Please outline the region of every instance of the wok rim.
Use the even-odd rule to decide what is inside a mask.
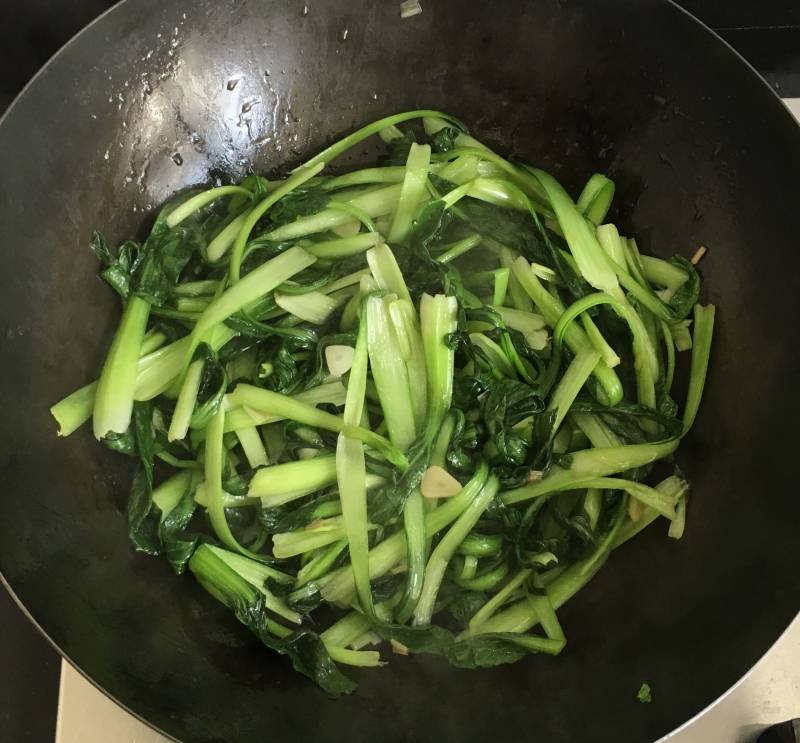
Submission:
[[[108,699],[146,726],[174,743],[182,743],[181,739],[175,737],[138,713],[93,679],[48,633],[21,600],[8,580],[0,563],[0,582],[20,610],[37,631],[60,656],[87,681]],[[720,35],[675,0],[656,0],[660,4],[685,17],[687,23],[696,25],[705,33],[709,43],[721,44],[733,61],[743,67],[751,77],[755,77],[762,86],[768,90],[774,102],[778,104],[783,113],[800,129],[800,122],[792,113],[778,93],[745,57]],[[125,6],[134,4],[137,0],[120,0],[104,11],[79,30],[51,56],[14,97],[0,117],[0,128],[14,112],[20,102],[67,50],[80,41],[82,37],[94,27]],[[765,657],[773,651],[786,635],[791,625],[800,618],[799,610],[778,635],[736,682],[687,720],[658,739],[654,743],[668,743],[730,696],[750,677],[754,670],[765,662]],[[61,691],[59,684],[59,699]]]

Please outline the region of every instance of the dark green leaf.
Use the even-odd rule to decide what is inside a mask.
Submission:
[[[310,613],[319,607],[323,602],[322,595],[317,585],[313,583],[309,583],[290,594],[287,598],[287,604],[294,610],[305,615]]]
[[[158,519],[150,516],[153,510],[152,495],[144,470],[140,467],[135,474],[127,506],[128,535],[136,550],[155,556],[161,554],[161,545],[158,532]]]
[[[452,645],[444,655],[452,665],[468,669],[494,666],[516,662],[528,652],[522,647],[514,642],[513,638],[507,635],[493,634],[485,634],[467,638]]]
[[[317,520],[334,516],[341,513],[341,506],[338,495],[334,494],[325,494],[301,505],[292,507],[294,504],[281,507],[264,508],[260,512],[260,519],[263,526],[270,534],[298,530]]]
[[[102,443],[110,449],[119,453],[131,456],[137,456],[136,442],[130,428],[127,432],[119,433],[109,431],[106,436],[102,439]]]
[[[472,198],[465,198],[458,202],[458,213],[470,226],[475,231],[486,236],[524,256],[528,259],[555,268],[551,263],[551,256],[544,243],[536,226],[528,213],[497,206]]]
[[[172,290],[193,253],[205,250],[206,242],[199,227],[190,223],[183,223],[171,229],[166,226],[166,222],[159,219],[141,249],[132,273],[131,291],[156,306],[161,307],[169,297]]]
[[[219,361],[216,352],[207,344],[201,343],[194,354],[193,361],[202,360],[204,365],[195,408],[191,416],[190,427],[194,429],[201,429],[206,427],[221,405],[227,389],[228,380],[224,365]]]
[[[466,628],[470,620],[479,609],[487,602],[488,598],[484,593],[472,591],[463,591],[455,596],[448,604],[448,609],[454,618],[462,628]]]
[[[388,574],[372,580],[371,584],[373,600],[376,604],[384,601],[388,601],[403,591],[405,581],[402,574],[392,574]]]
[[[260,627],[251,623],[250,627],[265,645],[275,651],[290,658],[293,668],[309,678],[327,693],[335,696],[351,693],[357,688],[356,684],[341,672],[331,659],[322,641],[317,634],[308,629],[298,629],[285,638],[278,638],[264,627]]]
[[[574,301],[594,291],[592,287],[585,280],[569,259],[569,246],[564,238],[543,226],[535,212],[530,212],[545,250],[550,259],[550,263],[565,286]],[[530,260],[535,260],[534,255],[522,254]]]
[[[539,412],[534,418],[532,430],[532,438],[530,450],[533,454],[531,461],[531,469],[545,474],[549,471],[553,463],[553,444],[556,431],[555,430],[556,410]]]
[[[405,166],[408,157],[411,145],[416,142],[413,132],[409,130],[404,133],[403,136],[392,140],[388,145],[388,154],[379,162],[383,166]]]
[[[189,535],[185,533],[195,511],[196,507],[192,492],[188,490],[177,504],[169,513],[162,517],[158,533],[164,555],[176,574],[182,574],[185,570],[187,564],[197,546],[199,539],[199,535]]]
[[[90,241],[90,247],[105,268],[112,265],[116,262],[116,258],[111,253],[103,234],[95,230]]]
[[[139,456],[149,489],[153,488],[153,462],[156,449],[155,434],[153,423],[153,413],[154,407],[152,401],[135,401],[133,407],[132,420],[131,424],[137,451]]]
[[[245,276],[248,273],[272,258],[280,254],[292,246],[294,242],[282,242],[270,240],[264,236],[260,236],[252,239],[247,243],[244,254],[241,269],[241,276]]]
[[[241,472],[231,470],[225,472],[223,479],[223,490],[231,495],[240,496],[247,495],[250,481],[252,477],[253,471]]]
[[[693,309],[694,305],[698,302],[700,289],[700,278],[693,264],[682,256],[675,255],[671,260],[670,263],[687,273],[687,280],[675,293],[669,301],[669,305],[673,312],[675,319],[683,319],[689,316]]]
[[[577,399],[571,409],[577,412],[588,412],[598,414],[610,429],[623,439],[624,443],[642,443],[648,441],[655,441],[680,435],[683,423],[675,416],[678,407],[669,397],[662,394],[660,409],[656,410],[645,406],[624,401],[613,407],[608,407],[584,398]],[[646,421],[655,422],[658,426],[655,433],[646,430],[642,424]]]
[[[290,632],[271,622],[267,617],[262,594],[206,546],[200,546],[189,561],[189,568],[203,587],[213,596],[234,611],[239,621],[246,625],[267,647],[290,658],[294,668],[314,681],[326,692],[333,695],[352,692],[356,688],[354,683],[340,672],[329,656],[320,638],[307,628]],[[286,636],[276,636],[278,629],[282,635],[286,631]]]
[[[132,269],[137,260],[141,245],[134,241],[127,241],[120,246],[116,257],[112,255],[103,235],[94,231],[90,244],[93,251],[101,261],[104,267],[100,276],[125,300],[129,295]]]
[[[309,349],[313,347],[317,341],[316,331],[304,326],[290,326],[270,325],[243,315],[230,317],[224,323],[245,336],[255,339],[285,338],[291,341],[293,350]]]
[[[312,215],[326,208],[330,199],[330,193],[317,186],[303,187],[301,186],[282,198],[269,209],[267,216],[271,228],[291,222],[301,217]]]
[[[431,443],[424,431],[410,447],[407,453],[409,467],[402,473],[396,474],[393,481],[383,487],[372,496],[369,503],[369,515],[372,522],[378,524],[384,524],[400,514],[410,493],[419,485],[424,474],[428,467],[430,457]]]
[[[548,652],[547,648],[549,644],[544,638],[516,635],[512,633],[498,633],[478,635],[459,640],[447,629],[434,625],[415,627],[408,627],[404,625],[381,625],[375,627],[376,631],[387,639],[392,639],[406,646],[411,652],[441,655],[453,665],[462,668],[490,667],[515,662],[529,652],[536,652],[534,645],[538,640],[541,644],[539,651]],[[528,647],[523,644],[526,640],[531,641]]]
[[[485,431],[482,425],[471,421],[467,421],[463,411],[453,407],[449,413],[455,417],[455,425],[446,456],[446,461],[449,469],[457,474],[466,475],[471,474],[478,465],[481,456],[480,452],[486,439]]]
[[[447,152],[451,150],[455,147],[455,140],[461,132],[458,129],[450,127],[443,127],[431,137],[431,147],[434,152]]]

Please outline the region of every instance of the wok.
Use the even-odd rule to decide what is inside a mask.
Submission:
[[[127,0],[100,18],[69,43],[27,87],[0,124],[0,218],[3,417],[0,423],[0,570],[18,602],[62,653],[107,694],[158,729],[183,741],[482,740],[493,736],[540,741],[650,741],[680,725],[736,682],[778,637],[800,606],[800,574],[797,563],[796,422],[800,417],[797,297],[798,290],[797,217],[800,132],[780,102],[747,64],[719,39],[672,3],[656,0],[591,0],[473,3],[425,0],[423,15],[401,22],[395,1],[335,0],[302,2]],[[615,221],[653,253],[690,255],[701,243],[710,249],[703,265],[705,299],[720,306],[709,384],[697,424],[678,461],[694,484],[687,535],[676,544],[655,527],[614,555],[599,576],[560,612],[570,643],[560,658],[531,657],[516,665],[472,672],[456,670],[431,657],[398,658],[382,671],[362,673],[357,694],[333,701],[261,646],[191,580],[173,576],[165,563],[134,554],[126,541],[124,507],[130,463],[95,444],[88,427],[59,442],[47,407],[95,376],[117,319],[116,301],[99,280],[87,242],[93,228],[103,228],[112,242],[147,230],[156,206],[176,190],[292,165],[367,119],[418,107],[438,107],[462,118],[491,146],[551,170],[575,193],[590,172],[605,171],[617,182]],[[639,704],[635,693],[644,680],[653,687],[653,704]],[[373,156],[367,147],[339,165],[350,167]]]

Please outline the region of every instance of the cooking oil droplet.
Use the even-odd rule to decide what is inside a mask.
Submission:
[[[234,79],[230,79],[227,83],[227,89],[228,91],[232,91],[237,87],[239,80],[238,78],[232,78]]]
[[[173,162],[174,162],[176,166],[180,166],[183,164],[183,160],[182,156],[178,153],[177,152],[173,154],[172,154],[171,158]]]

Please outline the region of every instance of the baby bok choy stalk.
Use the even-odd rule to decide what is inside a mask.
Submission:
[[[134,296],[129,299],[100,374],[94,397],[93,428],[95,438],[100,439],[104,438],[110,433],[122,434],[129,428],[133,408],[137,371],[137,364],[150,313],[150,304],[141,297]]]
[[[426,567],[424,586],[414,612],[414,624],[430,624],[437,595],[446,569],[456,550],[475,525],[498,492],[499,484],[496,478],[490,477],[485,486],[461,514],[435,548]]]
[[[445,416],[450,407],[453,394],[454,352],[447,342],[451,333],[455,332],[457,325],[456,319],[457,303],[453,297],[423,295],[420,301],[420,324],[423,329],[421,340],[423,358],[420,353],[419,343],[415,339],[413,356],[416,360],[415,365],[423,364],[427,380],[423,388],[421,382],[415,391],[418,396],[427,393],[427,417],[422,435],[420,470],[426,465]],[[406,621],[414,611],[422,593],[426,571],[425,564],[429,536],[425,534],[425,510],[421,491],[418,486],[409,494],[404,511],[404,524],[407,546],[407,565],[405,590],[396,613],[399,621]],[[406,314],[409,335],[415,336],[416,328]]]
[[[374,617],[374,607],[370,583],[369,562],[369,531],[367,505],[367,480],[364,447],[361,441],[341,432],[337,440],[336,469],[342,512],[355,587],[362,610],[370,617]],[[368,321],[366,311],[362,311],[348,382],[343,418],[346,425],[356,425],[361,422],[364,412],[368,366]]]

